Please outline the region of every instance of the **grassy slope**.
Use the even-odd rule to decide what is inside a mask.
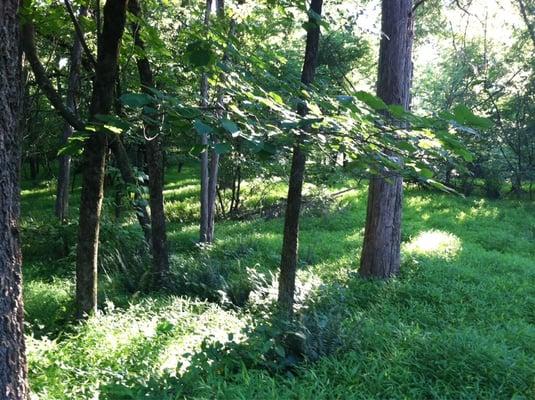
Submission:
[[[63,246],[46,240],[55,234],[45,228],[54,203],[49,189],[40,186],[23,192],[23,225],[27,233],[25,284],[27,316],[30,323],[29,352],[31,385],[42,399],[90,399],[99,391],[102,399],[142,398],[153,387],[152,399],[181,398],[185,392],[189,398],[268,399],[369,399],[373,398],[414,399],[442,398],[535,399],[535,204],[512,201],[491,201],[410,190],[405,198],[403,274],[399,279],[388,283],[364,282],[355,275],[363,232],[365,194],[363,190],[346,194],[335,208],[304,218],[302,225],[300,281],[322,283],[310,295],[317,303],[344,309],[343,331],[347,339],[338,353],[303,367],[292,377],[243,368],[231,372],[214,369],[200,375],[187,374],[182,381],[173,379],[176,362],[185,362],[178,375],[187,367],[188,352],[198,348],[203,337],[226,338],[227,332],[237,332],[247,321],[247,315],[200,301],[174,297],[135,300],[129,308],[116,310],[109,303],[108,312],[82,327],[61,326],[71,308],[72,276],[72,256],[59,257],[51,250]],[[265,272],[277,268],[283,221],[276,219],[268,221],[225,222],[216,226],[218,241],[210,252],[210,261],[238,275],[228,279],[242,279],[249,267]],[[195,217],[196,181],[173,176],[166,193],[171,245],[175,263],[196,265],[199,255],[195,248],[196,226],[190,221]],[[284,185],[273,188],[273,199],[284,194]],[[52,340],[43,335],[65,331]]]

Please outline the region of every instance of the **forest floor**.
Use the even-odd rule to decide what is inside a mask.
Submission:
[[[173,276],[167,292],[157,295],[140,292],[148,262],[142,251],[141,234],[130,212],[115,220],[108,198],[102,231],[100,300],[104,311],[81,326],[71,322],[74,285],[75,224],[61,225],[53,222],[53,182],[24,183],[22,197],[25,306],[30,385],[36,399],[427,399],[535,399],[535,202],[469,198],[415,189],[407,190],[404,202],[402,276],[389,282],[364,281],[356,275],[364,225],[366,196],[364,185],[307,211],[301,223],[299,290],[306,359],[297,363],[272,338],[280,333],[266,310],[276,288],[273,281],[279,262],[282,233],[282,218],[219,222],[216,226],[216,243],[208,250],[196,246],[198,183],[192,167],[169,177],[165,192]],[[273,202],[285,196],[284,183],[274,184],[266,195]],[[252,184],[245,188],[245,205],[259,201],[259,189]],[[76,216],[76,190],[71,215]],[[340,183],[331,192],[344,189]]]

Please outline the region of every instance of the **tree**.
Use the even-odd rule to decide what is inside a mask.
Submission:
[[[23,324],[22,275],[21,267],[22,259],[20,247],[19,214],[20,210],[19,203],[20,190],[19,185],[20,144],[18,126],[20,121],[22,93],[21,72],[21,53],[19,43],[19,23],[18,18],[19,0],[6,0],[0,6],[0,61],[0,271],[0,398],[8,400],[23,400],[27,398],[28,391],[26,382],[27,378]]]
[[[367,277],[388,278],[399,274],[400,265],[401,225],[403,179],[398,173],[386,173],[372,177],[369,184],[368,201],[364,240],[359,271],[362,276]],[[385,103],[401,105],[405,110],[409,110],[412,73],[413,16],[412,0],[382,0],[382,33],[380,45],[377,94]]]
[[[70,66],[66,102],[67,109],[73,114],[78,115],[78,102],[80,83],[80,69],[82,57],[82,47],[81,38],[77,32],[73,36],[73,43],[70,58]],[[64,221],[68,217],[69,195],[69,187],[71,164],[71,155],[65,154],[60,156],[59,161],[59,169],[56,196],[55,212],[60,221]],[[65,121],[61,141],[63,146],[67,145],[69,139],[73,133],[73,126]],[[79,11],[79,17],[85,17],[87,14],[87,7],[81,7]],[[70,3],[66,0],[66,5],[70,10]]]
[[[35,44],[35,28],[31,16],[30,4],[27,4],[26,14],[22,28],[22,40],[24,52],[33,72],[37,84],[52,106],[65,121],[67,123],[79,132],[84,132],[86,128],[87,122],[80,118],[77,114],[72,112],[63,102],[59,93],[54,87],[39,58]],[[109,146],[113,153],[118,168],[125,183],[135,186],[137,181],[131,166],[126,149],[120,139],[113,137],[110,141]],[[143,231],[147,244],[151,244],[150,219],[148,209],[144,202],[140,201],[142,196],[136,190],[133,207],[136,212],[137,219]],[[84,41],[85,40],[81,40],[82,46],[90,62],[86,62],[85,68],[92,73],[97,63]],[[82,38],[82,34],[78,30],[77,37]],[[75,20],[75,26],[79,25]],[[84,63],[83,57],[81,62]]]
[[[76,269],[76,292],[77,314],[79,318],[95,312],[97,307],[97,270],[100,218],[103,196],[103,188],[108,138],[107,132],[103,129],[98,129],[90,134],[84,145],[84,165],[81,196]],[[93,120],[99,115],[108,115],[112,109],[114,98],[114,91],[117,73],[119,52],[121,40],[124,30],[126,19],[127,0],[108,0],[104,7],[102,34],[99,38],[95,80],[90,109],[90,115]]]
[[[161,133],[154,123],[154,116],[145,113],[144,126],[145,134],[148,138],[146,144],[150,199],[153,267],[153,284],[155,288],[160,288],[169,269],[169,258],[167,248],[166,228],[163,193],[164,177],[164,165]],[[149,61],[144,54],[145,45],[141,36],[141,25],[135,21],[132,25],[132,32],[135,44],[141,54],[136,61],[142,91],[148,95],[152,95],[151,91],[154,87],[153,75]],[[137,0],[129,0],[129,10],[138,20],[141,16],[141,10]]]
[[[300,138],[296,138],[296,142],[293,148],[289,185],[287,199],[281,260],[278,293],[278,303],[282,311],[290,315],[293,311],[295,283],[298,255],[298,246],[299,224],[306,157]],[[305,53],[301,78],[303,85],[308,86],[313,83],[315,75],[319,50],[320,28],[320,21],[322,10],[323,0],[312,0],[310,7]],[[302,101],[299,105],[298,113],[303,117],[307,114],[307,105]]]

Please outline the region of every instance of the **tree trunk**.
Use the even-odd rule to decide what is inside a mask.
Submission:
[[[13,400],[26,400],[28,395],[24,336],[23,326],[22,274],[21,267],[22,259],[19,239],[20,189],[19,185],[20,153],[20,139],[18,135],[22,108],[21,55],[19,44],[19,22],[17,17],[19,5],[18,0],[5,0],[0,3],[0,83],[0,399]]]
[[[144,122],[145,134],[149,138],[146,143],[147,161],[149,180],[149,187],[152,229],[153,285],[155,289],[161,288],[169,271],[169,260],[167,246],[166,227],[163,192],[164,180],[164,162],[162,148],[162,139],[159,131],[159,127],[148,121],[155,117],[148,114]],[[154,87],[153,74],[148,59],[144,55],[137,58],[137,66],[141,84],[144,92],[151,95],[150,89]],[[140,34],[140,25],[133,22],[132,27],[135,44],[143,54],[145,49],[145,45]],[[132,14],[139,18],[141,17],[141,10],[137,0],[130,0],[129,9]]]
[[[211,150],[209,174],[208,197],[208,221],[206,240],[207,243],[212,243],[214,240],[215,219],[216,209],[216,205],[217,187],[219,167],[219,160],[220,156],[215,150]]]
[[[84,147],[84,165],[80,209],[76,273],[77,277],[76,288],[77,317],[81,318],[89,314],[95,313],[97,308],[97,273],[99,226],[103,194],[103,188],[107,147],[107,134],[103,131],[98,131],[91,134]],[[101,38],[98,44],[98,51],[96,73],[90,110],[91,116],[109,114],[113,105],[120,44],[125,25],[127,0],[108,0],[104,7],[103,26]]]
[[[78,115],[77,104],[77,100],[79,95],[80,81],[80,72],[82,49],[81,40],[75,32],[73,39],[73,44],[70,59],[70,65],[68,86],[66,100],[66,106],[73,114]],[[55,208],[56,215],[60,221],[64,221],[68,217],[70,173],[71,159],[70,155],[63,155],[59,157],[59,169]],[[61,143],[62,147],[66,145],[73,132],[73,127],[67,122],[65,122],[62,134]],[[87,7],[81,7],[79,13],[79,17],[85,17],[87,14]]]
[[[365,277],[388,278],[398,274],[400,267],[402,196],[403,181],[400,175],[385,172],[383,175],[372,177],[369,184],[369,192],[365,233],[359,273]],[[409,109],[410,101],[410,91],[412,76],[412,53],[413,31],[412,0],[382,0],[382,36],[380,46],[377,94],[385,103],[402,105],[405,109]]]
[[[113,137],[109,144],[111,150],[113,154],[122,178],[126,184],[134,186],[137,184],[128,156],[127,152],[120,138],[116,137]],[[149,247],[151,244],[151,219],[145,202],[140,193],[136,191],[134,194],[134,204],[133,206],[139,223],[143,231],[146,243]]]
[[[200,242],[205,243],[212,243],[214,239],[215,218],[216,210],[217,188],[220,155],[213,148],[205,150],[201,155],[201,213]],[[208,87],[207,76],[203,75],[201,79],[201,107],[208,107]],[[224,95],[224,91],[221,86],[217,91],[216,108],[216,115],[219,119],[223,116],[224,108],[223,99]],[[225,7],[224,0],[216,0],[216,12],[218,18],[223,19]],[[206,7],[205,22],[205,27],[209,26],[212,0],[207,0]],[[203,145],[207,146],[211,143],[208,135],[203,135],[201,139]],[[228,52],[226,49],[222,61],[224,65],[228,62]],[[232,21],[229,36],[233,36],[235,23]],[[217,144],[217,139],[214,135],[211,139],[212,145]],[[225,80],[225,73],[220,73],[220,80]]]
[[[298,241],[300,212],[302,200],[302,190],[306,161],[306,157],[299,138],[296,138],[296,143],[293,148],[293,152],[286,209],[279,282],[278,302],[281,310],[290,316],[293,312],[296,273],[298,258]],[[306,86],[310,85],[314,80],[317,63],[320,33],[320,28],[313,16],[309,18],[310,25],[308,29],[305,53],[301,81]],[[321,15],[322,11],[323,0],[312,0],[310,8],[316,15]],[[308,112],[305,104],[301,103],[297,112],[304,117]]]
[[[204,151],[200,155],[201,166],[200,177],[200,237],[199,239],[200,243],[210,243],[208,231],[209,227],[209,219],[210,215],[209,210],[209,163],[208,134],[205,133],[201,135],[201,145],[205,147]],[[208,94],[208,76],[204,72],[201,77],[200,90],[201,99],[200,104],[202,109],[207,109],[209,101]],[[210,19],[212,0],[206,0],[204,23],[206,30],[208,30]]]

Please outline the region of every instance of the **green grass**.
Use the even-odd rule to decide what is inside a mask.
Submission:
[[[104,312],[82,326],[69,322],[72,311],[73,271],[73,236],[76,226],[64,228],[49,223],[53,209],[52,185],[25,186],[22,201],[24,237],[26,316],[28,323],[28,352],[31,389],[41,399],[309,399],[535,399],[535,204],[525,201],[464,198],[414,189],[407,189],[403,221],[403,261],[401,277],[389,282],[362,281],[357,274],[365,214],[365,187],[344,195],[333,205],[307,213],[301,224],[299,296],[328,325],[317,335],[328,335],[330,324],[342,340],[330,354],[287,371],[263,370],[255,361],[264,357],[258,333],[262,314],[253,306],[238,309],[228,303],[250,291],[275,294],[269,285],[278,265],[282,234],[282,220],[223,221],[216,226],[217,241],[212,248],[202,251],[195,247],[198,187],[194,167],[188,167],[182,174],[169,176],[165,194],[173,269],[176,275],[176,295],[155,297],[126,291],[121,283],[119,263],[132,272],[147,266],[147,261],[137,253],[141,235],[133,217],[127,214],[117,223],[106,213],[104,232],[101,295]],[[284,183],[275,183],[267,201],[275,201],[284,195]],[[203,345],[204,339],[226,342],[231,334],[232,343],[224,346]],[[332,315],[340,315],[340,327],[333,323]],[[255,205],[254,190],[246,201]],[[248,325],[253,329],[238,333]],[[180,297],[181,293],[199,298]]]

